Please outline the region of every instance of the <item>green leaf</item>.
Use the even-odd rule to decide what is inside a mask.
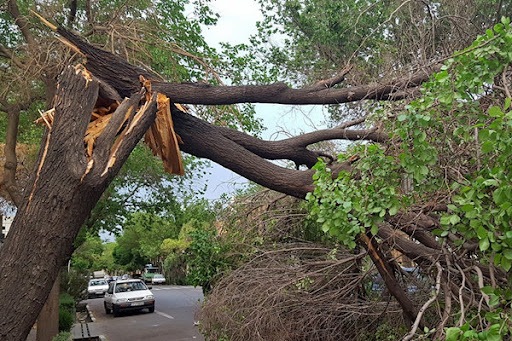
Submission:
[[[409,117],[405,114],[400,114],[399,116],[398,114],[397,120],[400,122],[406,121],[405,120]]]
[[[483,239],[487,237],[488,233],[488,231],[481,225],[479,225],[476,230],[478,238],[481,239]]]
[[[452,215],[449,220],[450,224],[455,225],[460,222],[460,217],[457,215]]]
[[[499,182],[495,179],[488,179],[483,182],[483,185],[488,186],[498,186],[499,184]]]
[[[445,340],[448,341],[457,341],[459,338],[461,330],[457,327],[449,327],[451,328],[446,328],[446,336]]]
[[[378,231],[378,226],[374,224],[373,226],[372,224],[371,231],[370,229],[372,235],[374,236],[377,235]]]
[[[507,195],[506,191],[502,188],[497,188],[493,193],[493,199],[496,204],[499,205],[507,201]]]
[[[502,252],[504,257],[508,259],[508,260],[512,260],[512,249],[504,249]]]
[[[504,110],[508,110],[509,109],[512,102],[512,99],[510,97],[506,97],[504,104]]]
[[[450,216],[442,216],[440,220],[441,225],[444,225],[445,226],[450,224]]]
[[[504,114],[501,109],[497,106],[491,106],[488,110],[489,115],[492,117],[503,117],[504,115]]]
[[[496,149],[495,144],[493,141],[486,141],[482,143],[481,148],[481,149],[483,153],[488,153],[495,150]]]
[[[511,260],[506,258],[507,257],[502,257],[501,262],[501,266],[504,270],[508,272],[511,268],[512,264],[512,262]]]
[[[485,251],[489,249],[490,243],[488,238],[484,238],[479,241],[479,247],[481,251]]]
[[[489,295],[494,294],[495,289],[493,287],[489,286],[484,286],[481,290],[484,294]]]
[[[392,206],[389,210],[389,215],[393,216],[397,214],[398,213],[399,207],[397,206]]]

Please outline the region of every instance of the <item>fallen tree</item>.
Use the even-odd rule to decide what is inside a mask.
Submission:
[[[6,297],[15,297],[21,290],[27,298],[13,309],[9,299],[0,299],[0,308],[3,318],[0,325],[2,339],[15,340],[25,338],[38,315],[27,312],[39,311],[44,303],[60,267],[71,255],[73,241],[80,227],[103,192],[126,159],[129,153],[153,123],[156,113],[156,92],[166,94],[174,101],[179,99],[182,104],[201,103],[201,99],[219,96],[218,104],[243,102],[248,99],[240,93],[254,92],[253,100],[275,95],[274,89],[287,92],[283,85],[242,87],[207,87],[183,84],[170,85],[152,80],[155,76],[107,52],[94,48],[69,32],[59,28],[58,32],[76,47],[87,59],[86,68],[69,68],[61,75],[54,100],[53,122],[49,125],[41,149],[35,172],[25,192],[10,234],[0,252],[2,274],[22,265],[31,270],[30,281],[23,281],[20,273],[10,275],[0,283],[0,289]],[[181,149],[193,155],[208,158],[262,185],[290,195],[303,198],[312,188],[313,170],[294,170],[278,166],[266,159],[286,159],[311,166],[324,153],[307,149],[312,143],[335,138],[384,140],[386,136],[373,130],[352,131],[345,128],[317,132],[278,142],[261,141],[242,133],[211,125],[173,106],[172,111],[176,132],[182,139]],[[91,115],[100,97],[116,101],[126,96],[103,131],[94,142],[94,153],[88,157],[84,147],[84,138]],[[395,91],[417,86],[420,80],[411,83],[400,80],[394,85],[359,87],[353,96],[352,92],[316,88],[317,98],[322,98],[322,92],[334,93],[329,101],[357,100],[366,97],[384,96],[390,97]],[[152,92],[143,106],[139,106],[146,93],[140,81],[140,75],[151,81]],[[294,101],[307,101],[303,91],[298,91]],[[350,161],[336,166],[342,169],[350,169]],[[189,89],[194,89],[191,100]]]
[[[88,60],[85,66],[67,67],[60,77],[53,105],[53,121],[48,123],[35,171],[26,189],[10,234],[0,252],[0,271],[5,277],[0,283],[0,311],[3,317],[0,323],[0,338],[8,340],[17,340],[25,338],[38,315],[30,313],[40,311],[62,264],[71,256],[73,239],[93,207],[134,147],[153,124],[157,113],[157,93],[164,94],[172,100],[171,110],[175,131],[181,140],[180,149],[195,156],[208,158],[261,185],[298,198],[304,198],[317,187],[312,179],[316,169],[311,168],[319,158],[328,158],[330,179],[335,178],[340,174],[348,174],[356,180],[365,175],[354,167],[365,159],[365,155],[353,155],[338,163],[334,157],[312,147],[314,143],[334,139],[358,140],[379,143],[397,143],[376,127],[362,130],[352,130],[350,125],[316,132],[276,142],[262,141],[245,134],[207,123],[185,111],[176,102],[184,104],[223,104],[247,102],[304,103],[324,104],[357,101],[364,99],[385,100],[401,99],[428,79],[429,72],[383,84],[342,89],[335,88],[342,76],[322,81],[308,88],[293,90],[282,84],[262,86],[219,87],[197,84],[166,84],[148,71],[130,64],[118,57],[94,47],[62,28],[56,28],[72,47]],[[394,260],[388,248],[398,249],[430,272],[436,279],[436,298],[442,286],[445,306],[437,331],[441,335],[451,313],[452,298],[457,299],[462,307],[475,306],[489,298],[481,289],[485,283],[506,283],[506,274],[493,266],[484,265],[467,253],[472,246],[459,248],[454,234],[452,244],[439,242],[430,232],[439,225],[439,214],[447,210],[445,203],[414,206],[406,212],[383,213],[384,220],[375,232],[367,225],[357,236],[357,243],[366,249],[390,291],[403,310],[405,319],[412,327],[412,336],[422,324],[423,310],[414,304],[396,278]],[[84,142],[93,110],[105,100],[120,102],[108,122],[91,144]],[[310,168],[304,170],[281,167],[268,160],[287,159]],[[29,282],[12,270],[21,266],[32,270]],[[21,292],[25,295],[19,305],[13,307],[10,300]],[[477,288],[468,293],[463,290],[466,285]],[[472,278],[466,276],[471,270],[477,275]],[[393,232],[401,229],[405,234]]]

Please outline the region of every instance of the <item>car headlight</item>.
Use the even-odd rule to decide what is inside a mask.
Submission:
[[[153,299],[154,299],[154,295],[147,295],[147,297],[146,295],[144,299],[148,300]]]
[[[126,302],[127,302],[127,298],[118,298],[116,301],[117,303]]]

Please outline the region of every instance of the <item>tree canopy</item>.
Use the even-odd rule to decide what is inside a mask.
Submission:
[[[437,339],[499,338],[510,335],[508,275],[512,262],[510,247],[509,161],[510,75],[512,30],[509,19],[511,4],[498,1],[439,1],[318,1],[260,0],[265,17],[250,45],[225,46],[222,54],[208,47],[201,35],[201,25],[213,25],[218,16],[208,8],[208,2],[194,1],[194,17],[185,17],[185,1],[129,2],[48,2],[30,8],[59,24],[52,26],[61,41],[29,11],[29,3],[8,0],[0,21],[1,80],[8,86],[0,93],[0,109],[7,117],[4,188],[19,210],[9,237],[0,251],[0,270],[8,271],[21,263],[32,268],[39,287],[17,286],[33,299],[11,311],[8,301],[17,275],[0,283],[5,298],[1,300],[0,336],[9,339],[24,338],[34,321],[26,312],[40,309],[62,262],[71,257],[72,243],[94,206],[153,122],[158,109],[157,92],[172,99],[171,114],[181,151],[197,157],[212,160],[263,186],[294,197],[307,198],[316,221],[352,253],[351,260],[362,250],[372,261],[393,298],[403,310],[407,341],[422,333]],[[316,104],[330,106],[333,127],[277,141],[264,141],[252,135],[261,128],[250,106],[229,106],[240,103]],[[51,110],[53,122],[47,122],[35,171],[23,191],[16,183],[17,156],[14,148],[21,115],[38,104]],[[433,282],[433,294],[422,302],[415,302],[399,281],[400,268],[393,251],[409,256]],[[95,141],[92,155],[83,144],[92,111],[105,103],[117,103],[110,122]],[[353,145],[336,156],[320,148],[319,141],[345,140]],[[284,39],[282,45],[269,46],[265,37],[278,32]],[[282,159],[294,162],[296,169],[271,162]],[[231,86],[223,86],[220,75],[234,78]],[[134,227],[145,214],[133,215]],[[435,303],[438,317],[429,318]],[[31,251],[42,257],[33,260]],[[360,305],[367,297],[357,296]]]

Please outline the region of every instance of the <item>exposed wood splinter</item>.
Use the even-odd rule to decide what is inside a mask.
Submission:
[[[26,208],[28,210],[32,201],[33,196],[36,189],[42,168],[45,162],[48,151],[51,136],[52,130],[50,125],[46,138],[45,145],[43,151],[37,170],[35,177],[34,183],[29,196],[28,201]]]
[[[43,123],[50,129],[53,123],[53,120],[55,112],[55,108],[51,108],[53,109],[48,110],[45,112],[39,111],[39,113],[41,117],[35,120],[34,123],[39,124],[43,124]]]
[[[166,96],[158,92],[157,99],[157,114],[154,123],[146,133],[143,141],[149,146],[153,153],[162,159],[165,170],[171,174],[184,175],[184,169],[179,144],[182,143],[181,138],[175,133],[170,108],[170,99]],[[177,106],[181,107],[179,104]]]
[[[140,107],[132,120],[128,126],[121,132],[111,148],[111,152],[106,166],[104,170],[101,174],[101,176],[105,176],[108,173],[109,169],[113,167],[117,159],[117,152],[119,149],[126,136],[130,135],[129,134],[140,120],[140,119],[147,111],[152,101],[147,101]],[[129,108],[128,111],[130,114],[126,116],[127,118],[131,116],[131,112],[132,112],[133,108]]]
[[[118,150],[124,140],[139,123],[143,116],[147,112],[149,104],[154,100],[151,96],[156,96],[157,110],[155,121],[145,134],[144,141],[152,151],[154,155],[158,156],[162,159],[165,170],[171,174],[184,175],[184,169],[179,144],[183,143],[181,139],[175,132],[171,114],[171,103],[169,98],[161,93],[155,94],[151,92],[151,81],[140,76],[139,80],[142,84],[145,98],[144,104],[138,108],[132,107],[127,109],[124,119],[119,127],[118,135],[111,148],[111,152],[106,166],[101,175],[104,176],[115,163]],[[116,99],[111,99],[99,97],[91,114],[91,118],[84,137],[85,153],[88,160],[87,168],[83,174],[82,179],[90,172],[94,164],[92,160],[96,141],[102,134],[111,121],[113,114],[120,104]],[[39,124],[45,124],[50,130],[53,122],[54,109],[44,112],[35,122]],[[74,69],[77,74],[81,73],[87,83],[93,81],[94,77],[83,65],[79,64]],[[173,103],[177,108],[186,112],[186,108],[179,104]],[[131,114],[136,110],[135,115]]]
[[[87,148],[86,147],[88,157],[92,157],[93,152],[94,144],[96,140],[101,134],[110,121],[112,114],[100,116],[89,123],[84,140],[86,144]],[[93,115],[94,117],[94,112]]]
[[[33,10],[31,9],[28,10],[33,14],[38,17],[41,22],[48,27],[53,31],[56,32],[58,27],[55,25],[51,23],[39,14]]]
[[[94,159],[90,159],[87,165],[87,167],[83,175],[82,176],[80,181],[82,182],[88,173],[92,170],[94,163]]]

